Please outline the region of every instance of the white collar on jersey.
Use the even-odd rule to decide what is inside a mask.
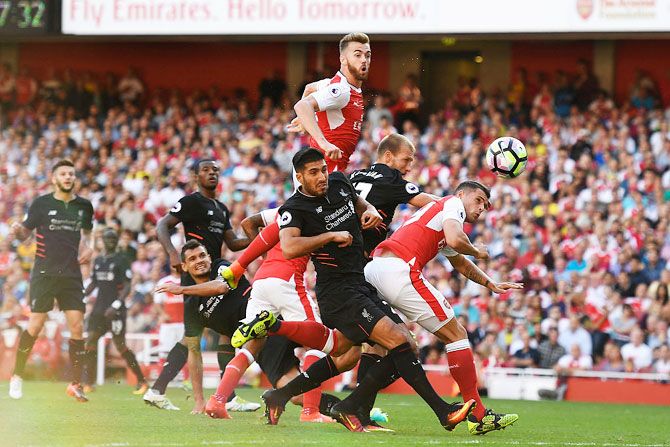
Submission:
[[[338,70],[336,74],[336,77],[338,74],[341,78],[342,82],[346,83],[351,89],[359,93],[362,93],[362,88],[359,88],[354,86],[349,83],[346,77],[342,72]]]

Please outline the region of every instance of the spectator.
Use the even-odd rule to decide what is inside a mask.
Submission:
[[[11,67],[8,63],[0,63],[0,119],[14,104],[15,96],[16,80]]]
[[[618,344],[611,342],[605,343],[604,352],[604,358],[596,365],[595,370],[609,372],[624,372],[625,368],[625,364]]]
[[[636,371],[646,370],[651,366],[653,357],[651,348],[644,343],[644,332],[637,326],[631,333],[631,341],[623,346],[620,350],[625,361],[632,361]]]
[[[271,100],[273,106],[279,106],[282,98],[286,92],[287,86],[279,70],[275,70],[267,74],[266,78],[262,79],[258,87],[260,100],[267,98]]]
[[[398,101],[394,107],[396,111],[396,122],[398,127],[402,128],[405,121],[407,120],[418,124],[420,106],[423,101],[420,88],[418,86],[418,80],[417,76],[413,74],[406,75],[406,77],[398,92]]]
[[[632,332],[637,326],[638,322],[634,314],[632,306],[628,304],[623,304],[617,303],[616,306],[610,315],[610,325],[611,323],[610,334],[612,340],[620,346],[622,346],[630,341]]]
[[[559,335],[559,342],[566,351],[571,350],[573,345],[578,345],[580,354],[582,354],[590,356],[592,351],[592,342],[590,334],[583,327],[578,315],[573,314],[570,318],[568,327],[563,330]]]
[[[540,355],[539,366],[541,368],[550,369],[554,367],[560,358],[566,354],[565,348],[558,343],[559,332],[557,327],[550,327],[547,332],[548,338],[541,343],[538,348],[538,351]]]
[[[598,90],[598,81],[591,69],[591,64],[587,61],[581,58],[577,63],[577,78],[575,82],[575,102],[580,110],[586,110],[594,98],[596,93]]]
[[[520,368],[525,368],[529,367],[532,368],[537,367],[540,362],[540,355],[537,349],[531,347],[531,339],[528,332],[524,332],[521,337],[522,343],[523,343],[522,347],[514,352],[511,361],[513,367]]]
[[[129,230],[135,233],[139,233],[142,228],[144,220],[144,213],[136,206],[136,202],[133,196],[131,194],[123,203],[121,208],[116,215],[121,223],[121,228],[125,230]]]
[[[368,109],[367,114],[367,120],[371,129],[375,129],[380,127],[381,118],[384,117],[390,122],[393,122],[393,115],[391,111],[387,106],[387,98],[381,94],[377,94],[374,98],[372,107]]]
[[[126,75],[119,80],[118,89],[120,100],[124,102],[128,101],[132,103],[137,103],[141,100],[145,90],[143,83],[139,78],[136,71],[132,68],[129,68]]]
[[[559,359],[554,369],[561,375],[570,375],[578,371],[591,370],[593,366],[591,356],[582,352],[579,344],[576,343],[571,346],[570,353],[563,356]]]
[[[666,374],[670,379],[670,350],[669,345],[665,344],[659,347],[658,358],[654,364],[653,368],[654,372],[661,374]]]

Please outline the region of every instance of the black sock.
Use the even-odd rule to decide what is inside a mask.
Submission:
[[[35,342],[36,338],[29,334],[28,330],[24,330],[21,334],[19,341],[17,354],[15,363],[14,374],[18,376],[22,376],[25,368],[26,363],[33,346]]]
[[[421,397],[431,408],[441,421],[449,411],[449,405],[441,399],[429,382],[420,362],[412,350],[409,343],[405,343],[389,351],[388,357],[392,359],[399,374]]]
[[[158,378],[152,388],[161,394],[165,394],[168,383],[172,381],[187,362],[188,356],[188,348],[179,342],[178,341],[169,353],[165,363],[164,363],[163,368]]]
[[[369,368],[382,358],[380,355],[374,354],[362,353],[361,356],[358,368],[357,377],[357,382],[359,385],[365,375],[366,375]]]
[[[87,353],[84,340],[78,339],[69,339],[69,354],[72,370],[72,382],[77,384],[81,382],[82,371],[87,358]]]
[[[321,414],[326,415],[330,415],[330,410],[332,406],[342,401],[340,399],[332,394],[322,393],[319,405],[319,410]]]
[[[354,413],[359,411],[364,405],[368,405],[370,400],[374,398],[379,390],[389,383],[390,377],[397,374],[396,368],[392,359],[387,355],[369,367],[368,371],[354,391],[342,401],[341,407],[346,411]]]
[[[305,371],[300,374],[286,385],[278,390],[287,402],[291,397],[299,395],[316,388],[323,382],[340,374],[334,362],[330,356],[326,356],[313,364]]]
[[[217,347],[217,359],[220,370],[220,377],[222,377],[229,362],[236,356],[235,349],[231,344],[222,344]],[[227,402],[229,402],[236,397],[234,390],[228,398]]]
[[[381,360],[382,357],[376,354],[362,353],[359,364],[357,374],[357,383],[359,386],[370,367],[374,365],[377,361]],[[377,394],[375,393],[370,396],[366,396],[362,401],[360,409],[360,416],[363,420],[360,421],[366,426],[369,421],[369,414],[374,405]]]
[[[121,354],[128,366],[133,372],[136,377],[139,384],[145,382],[145,378],[133,352],[126,348],[126,350]]]
[[[98,352],[96,348],[86,347],[85,371],[84,378],[84,383],[91,385],[95,382],[96,378],[97,367],[97,356]]]

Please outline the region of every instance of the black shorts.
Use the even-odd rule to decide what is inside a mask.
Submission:
[[[246,317],[246,307],[250,293],[251,286],[246,278],[242,277],[238,283],[238,287],[223,296],[209,316],[203,313],[207,307],[205,304],[210,298],[198,297],[184,297],[184,329],[186,337],[199,337],[205,328],[209,328],[224,336],[231,337],[235,330],[239,327],[240,321]]]
[[[103,335],[108,332],[111,332],[113,337],[125,337],[126,329],[126,309],[120,309],[115,312],[114,318],[110,319],[106,318],[104,314],[92,313],[89,317],[87,327],[87,331],[90,333],[95,332]]]
[[[63,311],[74,310],[85,312],[82,278],[56,276],[40,274],[36,274],[30,278],[30,302],[32,312],[39,313],[45,313],[54,309],[54,299],[57,301],[59,309]]]
[[[298,345],[282,336],[269,336],[257,359],[258,364],[274,388],[277,388],[277,381],[294,367],[299,369],[299,359],[294,355],[294,350]]]
[[[328,327],[338,329],[355,344],[360,344],[364,342],[370,342],[369,337],[374,327],[383,317],[387,316],[397,323],[402,323],[400,317],[393,311],[391,307],[380,299],[376,289],[368,283],[364,282],[339,284],[335,287],[324,287],[319,295],[317,291],[317,298],[323,323]]]

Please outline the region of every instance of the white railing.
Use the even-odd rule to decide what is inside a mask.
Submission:
[[[133,341],[141,341],[142,349],[134,349],[138,363],[147,365],[151,363],[159,361],[159,346],[152,346],[154,342],[158,342],[159,338],[157,334],[130,333],[125,334],[126,342]],[[104,385],[105,374],[106,341],[111,340],[111,335],[109,332],[98,340],[96,385]],[[137,343],[132,344],[136,347]]]
[[[526,368],[510,368],[490,367],[485,370],[486,380],[489,396],[493,398],[506,399],[539,400],[538,390],[543,389],[555,390],[558,376],[554,370],[548,369]],[[573,377],[596,378],[603,380],[633,380],[656,381],[670,381],[670,376],[666,374],[652,373],[634,373],[591,371],[576,371],[569,376]]]
[[[640,373],[618,372],[596,371],[588,370],[590,371],[576,371],[570,374],[571,377],[578,377],[608,379],[628,379],[654,381],[666,381],[670,379],[670,375],[659,373]],[[491,367],[486,369],[487,374],[500,373],[504,373],[510,375],[548,376],[557,377],[557,373],[551,369],[529,368],[513,368]]]

